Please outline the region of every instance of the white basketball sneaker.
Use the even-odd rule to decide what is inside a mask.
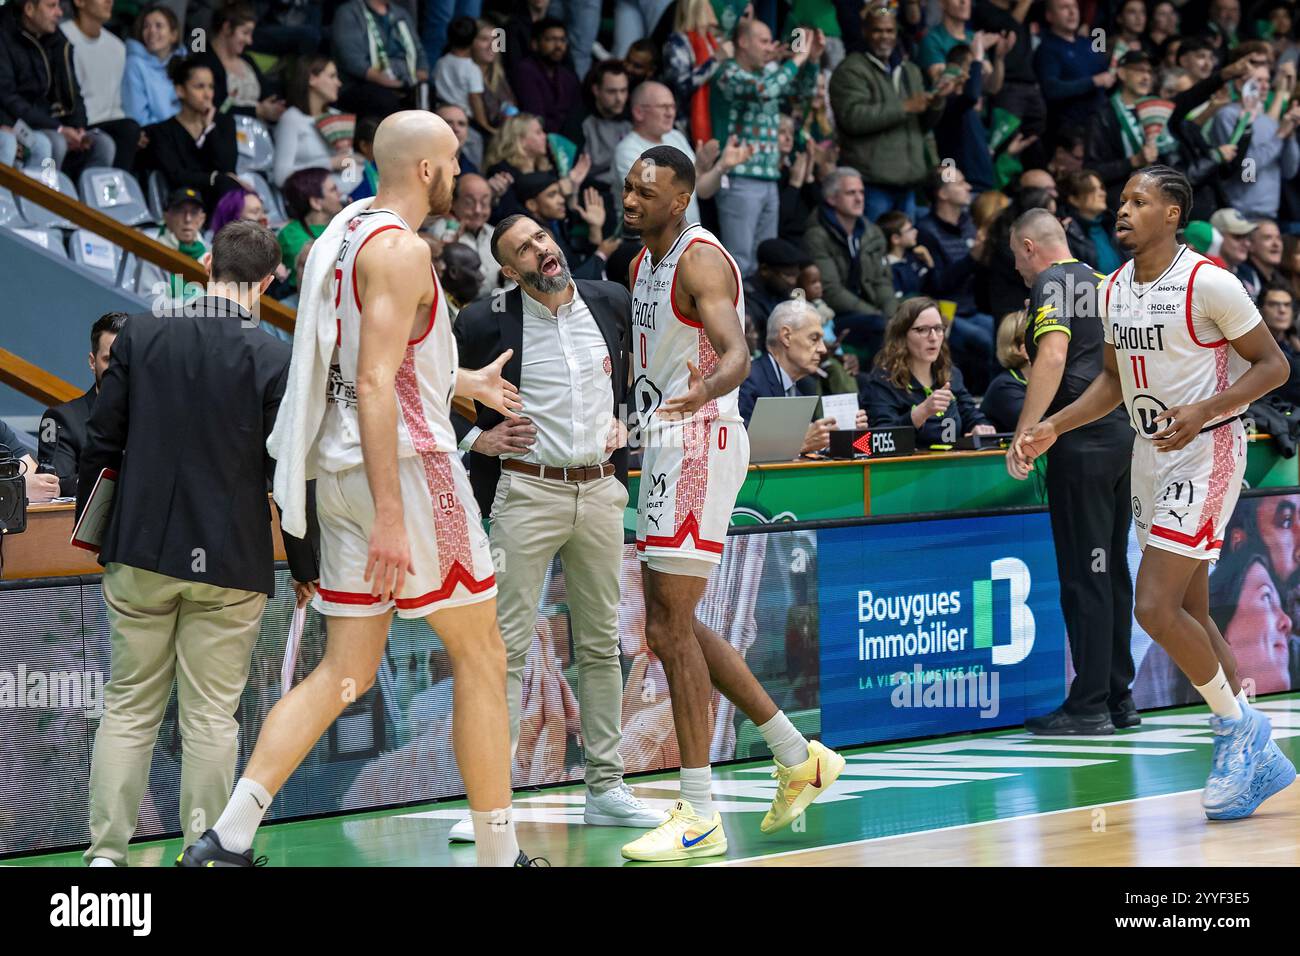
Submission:
[[[595,826],[618,826],[654,829],[667,820],[667,813],[652,809],[634,795],[624,782],[602,794],[596,794],[589,790],[587,792],[584,813],[584,823]]]

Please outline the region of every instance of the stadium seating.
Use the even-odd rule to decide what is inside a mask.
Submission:
[[[0,226],[22,226],[27,224],[18,206],[16,199],[9,190],[0,188]]]
[[[71,260],[91,269],[110,282],[117,283],[119,267],[122,263],[122,250],[112,242],[88,230],[76,229],[68,238],[68,252]]]
[[[80,178],[80,196],[83,203],[128,226],[160,221],[148,208],[143,192],[134,176],[123,170],[110,167],[89,167],[82,172]]]
[[[34,226],[54,227],[71,230],[74,225],[64,218],[32,202],[18,197],[18,208],[26,222]],[[41,181],[48,187],[74,199],[79,199],[78,193],[70,178],[65,173],[59,172],[56,177],[40,170],[23,169],[24,174]]]
[[[59,229],[52,226],[33,224],[27,224],[10,229],[12,232],[56,255],[67,258],[67,252],[64,246],[63,236]]]
[[[264,172],[272,167],[274,159],[274,143],[270,132],[266,125],[258,118],[236,113],[235,120],[238,152],[237,171],[242,174],[246,172]]]

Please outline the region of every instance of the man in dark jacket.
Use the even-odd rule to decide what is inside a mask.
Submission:
[[[111,348],[127,317],[126,313],[110,312],[100,317],[92,326],[89,362],[94,378],[94,386],[78,398],[46,410],[42,418],[39,434],[38,462],[51,468],[59,480],[61,496],[70,497],[76,495],[80,454],[86,442],[86,432],[103,376],[108,366]]]
[[[1076,34],[1081,23],[1078,0],[1047,0],[1045,15],[1049,28],[1035,53],[1034,65],[1047,107],[1049,129],[1065,126],[1087,126],[1104,103],[1103,90],[1109,90],[1116,82],[1115,73],[1109,70],[1107,54],[1094,50],[1092,37],[1081,37]]]
[[[791,397],[824,394],[818,377],[828,349],[822,333],[820,317],[807,301],[795,299],[782,302],[773,310],[769,318],[765,352],[752,361],[749,375],[739,388],[738,407],[746,426],[750,424],[758,398],[765,397]],[[813,419],[806,432],[800,454],[810,454],[828,446],[830,432],[836,426],[833,418]],[[867,413],[859,408],[854,426],[863,429],[867,427]]]
[[[575,209],[575,215],[586,217],[587,233],[585,237],[575,236],[571,229],[564,195],[560,189],[558,178],[550,171],[539,171],[521,176],[513,182],[514,193],[528,215],[547,228],[554,238],[575,278],[600,279],[608,256],[608,246],[602,249],[605,214],[603,202],[593,190],[588,193],[586,204]]]
[[[532,54],[520,62],[511,78],[520,109],[539,117],[547,133],[560,133],[571,115],[582,109],[580,82],[573,70],[565,61],[567,50],[567,36],[564,23],[557,18],[546,18],[532,25],[530,45]]]
[[[994,318],[978,311],[975,304],[974,277],[982,258],[984,237],[979,236],[970,215],[971,189],[960,169],[945,164],[933,170],[927,185],[931,203],[930,212],[916,223],[919,241],[931,254],[935,265],[925,276],[925,292],[934,298],[956,302],[955,317],[947,333],[954,359],[972,379],[976,392],[982,392],[994,361]]]
[[[252,221],[227,225],[214,240],[208,294],[174,315],[133,314],[117,337],[89,426],[79,470],[78,513],[82,513],[103,470],[117,471],[116,486],[99,556],[112,639],[111,673],[91,763],[89,864],[124,865],[148,777],[157,731],[176,676],[183,753],[180,806],[187,845],[200,837],[193,820],[216,820],[233,786],[238,747],[236,714],[267,599],[275,590],[274,552],[268,490],[274,465],[265,448],[286,386],[291,349],[259,328],[251,313],[281,260],[274,234]],[[314,534],[307,541],[283,536],[300,607],[311,597],[318,576]]]
[[[897,20],[886,6],[863,6],[863,25],[867,42],[867,52],[849,54],[831,76],[828,93],[840,135],[842,162],[858,170],[867,188],[866,216],[873,222],[890,209],[901,209],[914,221],[916,205],[913,190],[923,184],[931,164],[925,134],[937,126],[946,104],[944,95],[927,93],[920,69],[897,47]]]
[[[104,131],[87,129],[86,110],[75,75],[72,46],[58,26],[63,14],[59,0],[23,0],[0,12],[0,125],[12,126],[20,119],[34,134],[25,144],[29,152],[28,166],[40,166],[47,158],[74,177],[83,167],[112,165],[115,152],[113,141]]]
[[[864,216],[864,187],[862,177],[852,168],[840,167],[827,176],[823,184],[824,203],[809,218],[803,245],[821,272],[825,301],[836,313],[835,328],[850,345],[869,351],[877,350],[883,340],[885,323],[897,307],[890,269],[886,262],[887,244],[883,234],[875,224]]]
[[[1118,208],[1120,192],[1135,170],[1158,163],[1176,162],[1177,142],[1166,134],[1158,137],[1145,131],[1136,111],[1136,106],[1150,95],[1154,81],[1154,67],[1149,54],[1134,49],[1123,56],[1118,66],[1119,90],[1107,98],[1106,105],[1096,113],[1089,124],[1084,164],[1100,176],[1107,192],[1108,205],[1112,209]]]
[[[764,240],[757,248],[758,270],[743,282],[746,312],[761,338],[765,338],[768,320],[774,308],[782,302],[788,300],[799,282],[800,269],[813,261],[797,246],[780,238]]]

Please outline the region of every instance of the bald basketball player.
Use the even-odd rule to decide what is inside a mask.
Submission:
[[[625,859],[660,862],[726,854],[727,840],[711,792],[709,704],[715,687],[756,725],[774,755],[778,790],[760,828],[766,834],[788,825],[839,776],[845,760],[816,741],[808,742],[766,693],[731,644],[698,621],[695,612],[712,570],[720,563],[731,512],[749,464],[748,438],[738,407],[738,388],[749,372],[741,276],[734,259],[710,232],[685,220],[696,182],[694,162],[677,148],[663,145],[646,150],[631,167],[623,186],[625,226],[640,233],[646,247],[632,264],[634,393],[644,452],[637,513],[637,550],[642,563],[647,643],[664,665],[681,756],[681,797],[663,824],[622,849]]]
[[[480,866],[533,865],[517,846],[510,805],[510,764],[504,646],[497,627],[493,567],[479,512],[456,448],[449,412],[452,395],[476,399],[511,416],[518,410],[517,392],[499,373],[510,352],[482,371],[459,370],[445,297],[432,266],[429,247],[415,231],[427,216],[448,212],[457,169],[457,138],[442,119],[423,110],[393,113],[379,125],[373,144],[381,185],[370,207],[349,220],[341,243],[316,242],[310,257],[327,256],[332,263],[338,338],[316,454],[317,510],[321,531],[321,580],[312,604],[327,618],[328,646],[319,666],[271,710],[254,752],[221,818],[178,861],[183,866],[252,866],[252,839],[273,797],[345,707],[371,687],[381,662],[394,610],[402,618],[424,618],[443,641],[454,667],[453,744],[471,808]]]

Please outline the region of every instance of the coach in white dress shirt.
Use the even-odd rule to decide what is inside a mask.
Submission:
[[[525,216],[510,216],[495,227],[490,252],[516,287],[465,307],[454,326],[462,363],[474,368],[512,350],[502,374],[519,387],[524,419],[510,422],[492,410],[478,405],[476,423],[452,414],[461,448],[470,452],[470,476],[482,513],[491,519],[490,537],[497,569],[499,623],[507,651],[507,685],[513,740],[518,745],[523,680],[528,653],[537,629],[538,606],[548,569],[557,553],[563,565],[579,681],[577,686],[587,790],[584,820],[591,825],[657,827],[664,815],[648,809],[624,786],[621,744],[622,687],[617,616],[627,500],[625,432],[618,414],[628,391],[630,293],[616,282],[574,280],[554,238],[538,223]],[[563,768],[563,751],[544,756],[559,763],[549,773]],[[517,755],[516,765],[538,758],[529,753]],[[458,824],[451,838],[468,835]],[[550,667],[550,660],[538,660],[534,667]]]

